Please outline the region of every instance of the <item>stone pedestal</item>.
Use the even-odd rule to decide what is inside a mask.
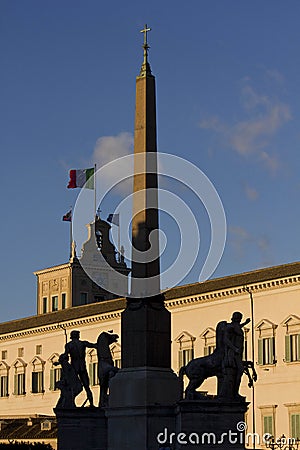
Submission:
[[[176,434],[171,438],[168,436],[169,445],[177,450],[181,449],[190,450],[194,450],[199,449],[203,450],[224,449],[244,450],[245,446],[245,413],[249,404],[245,402],[222,402],[215,399],[209,399],[207,400],[193,400],[195,401],[183,400],[178,402],[175,413],[176,415]],[[164,437],[162,434],[160,440],[162,443]]]
[[[162,431],[162,426],[166,426],[170,429],[175,430],[175,405],[178,400],[180,395],[178,378],[171,369],[167,369],[146,367],[136,367],[120,370],[110,382],[109,408],[107,408],[106,413],[108,420],[108,450],[130,450],[134,449],[145,450],[157,450],[158,446],[157,435]]]
[[[107,450],[107,420],[104,409],[96,408],[88,408],[79,407],[72,409],[53,409],[56,415],[58,428],[58,450]]]

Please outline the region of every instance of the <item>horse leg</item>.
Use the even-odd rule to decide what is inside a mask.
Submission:
[[[197,388],[199,388],[204,381],[206,379],[203,377],[197,377],[199,378],[194,378],[190,379],[189,383],[185,391],[185,398],[188,399],[193,400],[195,396],[195,392]]]

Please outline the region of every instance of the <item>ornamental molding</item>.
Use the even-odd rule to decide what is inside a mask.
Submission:
[[[231,298],[238,295],[243,295],[247,294],[245,286],[241,286],[220,290],[216,290],[199,295],[194,295],[196,296],[178,298],[170,300],[166,300],[166,304],[167,308],[171,309],[180,306],[185,306],[191,304],[205,303],[212,302],[216,300],[227,298]],[[279,279],[259,283],[251,284],[247,284],[247,287],[252,293],[259,292],[283,288],[282,287],[295,285],[300,283],[300,276],[295,276]]]
[[[49,268],[43,269],[33,272],[33,274],[37,276],[37,275],[41,275],[46,274],[53,272],[61,271],[65,269],[70,268],[72,267],[71,263],[66,263],[58,266],[54,266]]]
[[[73,328],[78,326],[83,325],[111,320],[117,319],[121,319],[121,311],[117,312],[108,313],[91,317],[91,316],[71,320],[38,327],[34,328],[33,327],[14,332],[4,334],[0,336],[0,342],[3,341],[12,340],[18,338],[22,338],[26,336],[39,335],[50,332],[67,329]]]

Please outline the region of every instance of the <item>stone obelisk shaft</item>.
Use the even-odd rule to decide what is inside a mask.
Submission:
[[[144,59],[140,73],[136,80],[136,101],[134,147],[135,165],[134,180],[132,234],[132,276],[131,295],[127,300],[127,307],[122,316],[122,367],[151,367],[170,368],[171,358],[171,336],[170,314],[164,306],[164,297],[160,293],[160,270],[158,228],[158,196],[157,189],[158,185],[157,166],[155,79],[151,72],[147,57],[149,48],[145,33],[144,47]],[[146,26],[143,32],[150,30]]]
[[[131,295],[136,296],[151,296],[160,292],[160,281],[159,277],[160,271],[158,230],[159,226],[158,217],[158,199],[157,190],[158,186],[157,171],[157,161],[156,154],[157,150],[156,137],[156,112],[155,79],[150,70],[149,64],[144,62],[140,75],[136,80],[136,107],[135,118],[134,151],[135,156],[134,179],[132,233],[132,274]]]

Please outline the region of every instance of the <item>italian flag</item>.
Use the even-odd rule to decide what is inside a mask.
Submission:
[[[94,182],[92,178],[94,174],[95,170],[94,168],[90,168],[86,169],[70,170],[69,174],[70,178],[67,188],[80,188],[84,187],[90,189],[94,189]]]

